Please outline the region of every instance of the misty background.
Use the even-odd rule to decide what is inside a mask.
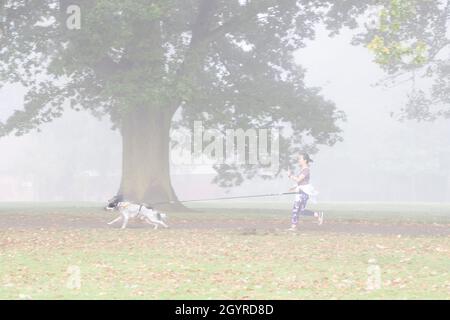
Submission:
[[[306,85],[322,87],[322,94],[346,113],[348,122],[341,124],[343,141],[332,147],[320,146],[320,152],[313,156],[312,182],[320,192],[319,201],[450,202],[450,127],[448,121],[442,120],[433,122],[419,123],[415,121],[399,122],[392,113],[398,112],[405,103],[413,83],[408,82],[391,87],[375,86],[377,82],[384,79],[386,75],[373,61],[373,55],[365,48],[350,45],[353,32],[345,31],[338,36],[330,38],[325,30],[319,29],[315,40],[309,42],[307,47],[295,53],[295,57],[307,70]],[[121,140],[118,131],[111,131],[111,124],[106,117],[100,121],[88,113],[68,110],[63,117],[41,127],[41,132],[36,132],[20,137],[11,136],[0,138],[0,201],[105,201],[117,192],[121,171]],[[213,172],[198,171],[194,166],[190,170],[172,166],[172,182],[180,200],[221,196],[284,192],[293,184],[285,177],[273,181],[250,180],[231,190],[223,189],[211,183]],[[0,89],[0,119],[4,120],[23,105],[24,88],[17,85],[9,85]],[[416,82],[416,86],[427,86],[427,83]]]

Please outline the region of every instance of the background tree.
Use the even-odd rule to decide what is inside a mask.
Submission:
[[[291,53],[304,46],[306,40],[313,39],[316,25],[323,22],[335,34],[341,26],[355,27],[357,18],[372,1],[332,1],[260,0],[256,1],[220,0],[99,0],[23,1],[1,0],[0,83],[21,83],[27,90],[24,108],[15,112],[0,128],[0,135],[11,134],[21,135],[61,116],[67,105],[76,110],[86,109],[99,117],[107,115],[122,135],[123,153],[123,172],[119,192],[136,201],[150,202],[176,200],[170,181],[169,166],[170,132],[172,127],[191,127],[194,120],[202,120],[206,128],[235,128],[290,127],[290,133],[281,137],[281,165],[286,168],[294,154],[302,148],[314,152],[318,144],[332,145],[340,140],[338,123],[344,116],[333,103],[324,99],[317,88],[306,88],[304,81],[305,70],[294,63]],[[223,185],[232,186],[259,174],[259,166],[221,166],[216,167],[218,175],[215,181]],[[81,29],[67,28],[68,15],[66,10],[69,5],[78,5],[81,9]],[[174,115],[179,110],[181,120],[174,121]]]
[[[421,0],[383,0],[377,2],[378,6],[373,6],[371,22],[366,24],[366,31],[358,36],[355,40],[355,44],[365,44],[375,53],[375,60],[389,75],[387,82],[411,81],[412,88],[407,105],[402,110],[400,119],[434,120],[440,118],[450,118],[450,1],[446,0],[427,1]],[[429,89],[421,85],[419,89],[416,81],[427,80],[433,83]]]

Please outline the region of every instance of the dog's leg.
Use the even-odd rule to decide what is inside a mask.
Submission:
[[[129,219],[128,216],[123,216],[123,222],[121,228],[121,229],[125,229],[127,225]]]
[[[159,221],[159,222],[164,228],[168,228],[168,225],[163,222],[164,221]]]
[[[108,223],[106,224],[111,225],[121,220],[122,218],[122,216],[119,216],[119,217],[115,219]]]
[[[155,228],[156,230],[159,226],[160,225],[161,225],[165,228],[169,228],[168,227],[163,221],[156,221],[153,223],[157,226]]]
[[[158,225],[152,221],[148,218],[145,218],[145,221],[149,224],[154,226],[154,229],[157,229]]]

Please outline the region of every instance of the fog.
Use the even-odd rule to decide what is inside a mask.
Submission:
[[[312,181],[320,192],[319,201],[436,202],[450,202],[450,127],[447,119],[434,122],[399,121],[390,114],[398,111],[405,102],[412,83],[403,83],[389,88],[374,85],[387,76],[373,61],[373,55],[365,48],[350,45],[352,33],[346,30],[340,35],[332,38],[320,28],[317,38],[309,42],[307,47],[295,53],[295,58],[307,71],[307,85],[322,87],[322,93],[326,98],[335,102],[338,108],[347,114],[347,122],[341,124],[343,141],[332,147],[320,147],[320,151],[313,156]],[[41,127],[42,132],[33,132],[21,137],[9,136],[0,138],[0,201],[104,201],[116,193],[120,182],[121,166],[121,139],[118,131],[111,130],[111,124],[108,118],[98,119],[86,112],[77,112],[69,110],[63,117]],[[226,190],[211,183],[213,172],[195,170],[195,166],[189,169],[172,166],[171,170],[174,187],[179,199],[206,198],[219,196],[285,192],[291,185],[286,177],[271,181],[249,180],[239,187]],[[7,85],[0,90],[0,117],[3,122],[15,109],[20,109],[23,102],[24,89],[17,85]],[[416,86],[426,86],[426,83],[416,83]]]

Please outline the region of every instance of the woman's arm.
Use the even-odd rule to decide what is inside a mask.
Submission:
[[[300,175],[296,177],[296,176],[291,174],[291,172],[289,172],[287,176],[298,183],[302,182],[305,178],[305,175],[304,174],[300,174]]]

